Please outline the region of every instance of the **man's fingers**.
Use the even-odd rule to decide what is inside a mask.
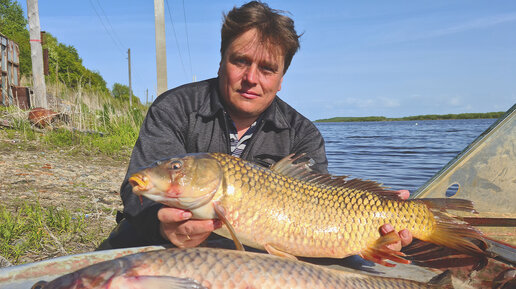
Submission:
[[[384,225],[380,227],[380,233],[382,236],[389,233],[395,229],[389,224],[384,224]]]
[[[412,243],[413,239],[412,235],[409,230],[405,229],[404,229],[400,231],[399,234],[401,241],[401,246],[404,247]]]
[[[221,227],[222,225],[220,220],[212,219],[205,220],[189,219],[193,216],[190,211],[174,208],[164,207],[159,210],[157,215],[160,222],[160,231],[162,236],[170,241],[177,246],[182,248],[191,247],[195,247],[201,243],[210,235],[212,231]]]
[[[221,222],[218,220],[211,220],[189,220],[177,223],[160,223],[160,228],[162,235],[172,242],[172,243],[181,248],[194,247],[201,243],[210,235],[212,231],[221,227]]]
[[[211,233],[214,230],[220,228],[220,220],[207,219],[209,220],[189,220],[185,222],[178,225],[176,233],[179,234],[193,236],[199,234]]]
[[[406,246],[410,244],[413,240],[412,234],[411,234],[409,230],[405,229],[399,231],[398,234],[400,238],[401,242],[399,242],[386,246],[389,248],[393,250],[397,250],[397,251],[401,250],[401,248]],[[384,235],[394,230],[394,229],[390,224],[386,224],[380,227],[380,235]]]
[[[184,221],[189,219],[192,217],[192,213],[190,211],[174,208],[168,207],[164,207],[159,210],[157,215],[160,222],[165,223],[171,223]]]
[[[407,190],[397,190],[399,191],[395,191],[397,192],[399,197],[403,200],[407,200],[410,196],[410,192]]]

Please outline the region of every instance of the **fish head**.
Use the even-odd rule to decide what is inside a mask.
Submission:
[[[221,185],[223,177],[223,171],[218,161],[205,152],[198,154],[189,154],[158,161],[146,168],[134,174],[129,178],[129,182],[133,187],[133,193],[140,196],[144,196],[152,200],[166,205],[172,207],[190,210],[201,206],[210,201]]]

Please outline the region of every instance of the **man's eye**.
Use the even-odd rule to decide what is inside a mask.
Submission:
[[[270,74],[275,73],[277,72],[277,68],[271,65],[262,65],[261,64],[260,69],[266,73]]]
[[[250,65],[248,64],[250,63],[248,59],[244,57],[232,57],[231,59],[230,57],[230,62],[235,65],[240,66]]]

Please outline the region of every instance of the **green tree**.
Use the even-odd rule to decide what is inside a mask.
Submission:
[[[128,86],[118,83],[114,83],[112,89],[112,93],[113,97],[122,100],[129,100],[129,91],[130,91]]]
[[[20,5],[17,1],[7,0],[0,0],[0,32],[10,39],[17,43],[20,50],[20,73],[23,75],[29,75],[32,68],[30,54],[29,32],[27,29],[27,20],[25,19],[23,11]]]
[[[123,102],[128,102],[129,100],[129,91],[130,93],[129,86],[118,83],[114,83],[112,88],[111,93],[115,99],[117,99]],[[132,96],[132,101],[133,105],[140,106],[142,105],[138,97],[134,95],[134,92]]]
[[[60,43],[53,35],[47,32],[45,36],[45,43],[44,48],[48,49],[49,59],[49,81],[55,81],[57,72],[57,77],[58,81],[65,84],[71,88],[78,88],[79,84],[84,88],[91,88],[105,92],[108,92],[107,84],[100,74],[84,67],[82,61],[76,48],[72,46]]]

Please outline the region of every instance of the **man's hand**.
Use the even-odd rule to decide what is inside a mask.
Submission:
[[[404,229],[400,231],[399,230],[398,234],[401,240],[402,241],[386,246],[390,249],[394,250],[399,251],[404,247],[410,244],[411,243],[413,238],[411,232],[406,229]],[[394,231],[394,229],[390,224],[386,224],[381,227],[380,228],[380,233],[382,236],[392,231]],[[400,198],[404,200],[408,199],[411,193],[407,190],[399,190],[398,193]]]
[[[192,213],[186,210],[167,207],[163,207],[158,212],[158,218],[160,222],[160,232],[163,237],[168,240],[176,246],[180,248],[189,248],[197,246],[203,242],[210,235],[212,231],[221,227],[222,223],[218,220],[208,219],[210,220],[191,220]]]

